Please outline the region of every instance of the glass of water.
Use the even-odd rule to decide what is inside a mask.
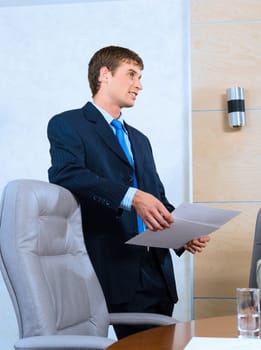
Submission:
[[[241,338],[260,338],[260,293],[259,289],[255,288],[237,288],[236,292],[237,312],[238,336]]]

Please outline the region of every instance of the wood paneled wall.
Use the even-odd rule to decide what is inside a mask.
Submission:
[[[235,313],[235,288],[248,286],[255,223],[257,212],[261,205],[261,42],[261,0],[235,0],[227,1],[191,0],[191,22],[192,56],[191,62],[192,78],[192,150],[193,172],[193,201],[210,206],[240,210],[241,214],[225,225],[217,232],[211,235],[211,241],[204,253],[194,256],[194,296],[195,318],[210,317]],[[228,125],[226,102],[226,88],[240,86],[245,89],[246,127],[231,129]]]

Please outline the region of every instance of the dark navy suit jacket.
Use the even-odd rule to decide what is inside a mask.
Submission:
[[[129,187],[133,185],[133,171],[112,130],[105,119],[92,103],[88,102],[83,108],[65,112],[53,117],[48,124],[48,137],[51,145],[50,150],[52,164],[49,170],[49,180],[70,190],[78,199],[81,205],[84,236],[86,247],[101,284],[108,303],[121,303],[129,301],[134,295],[138,280],[140,263],[146,247],[123,244],[137,233],[137,225],[136,214],[134,210],[128,211],[119,209],[121,201]],[[136,174],[140,189],[150,193],[159,199],[170,212],[175,209],[166,199],[163,186],[157,173],[150,144],[148,138],[136,129],[126,124],[134,158]],[[171,257],[168,249],[156,248],[150,248],[155,250],[158,259],[174,302],[178,301]]]

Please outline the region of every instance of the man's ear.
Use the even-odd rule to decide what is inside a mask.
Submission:
[[[99,82],[102,83],[102,82],[106,82],[108,79],[108,75],[110,74],[110,70],[105,66],[101,67],[100,69]]]

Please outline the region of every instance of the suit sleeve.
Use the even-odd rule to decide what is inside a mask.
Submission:
[[[49,181],[62,186],[68,189],[78,197],[88,201],[96,202],[99,205],[104,206],[117,211],[120,205],[120,203],[129,186],[98,175],[86,167],[86,154],[83,142],[77,131],[70,126],[65,119],[58,116],[51,119],[48,125],[47,133],[50,144],[51,166],[48,171]]]
[[[153,152],[151,145],[147,137],[146,136],[147,143],[151,157],[151,161],[149,161],[150,164],[153,170],[152,170],[155,175],[156,181],[155,183],[157,188],[157,196],[169,212],[173,212],[175,208],[168,200],[165,194],[165,191],[164,186],[158,174],[155,163],[154,159]]]
[[[164,186],[157,172],[155,164],[154,159],[153,159],[154,169],[157,177],[158,189],[158,190],[160,197],[161,202],[162,202],[169,212],[173,212],[175,209],[175,207],[170,203],[166,197],[165,192]],[[175,252],[177,256],[181,256],[185,251],[184,247],[181,247],[177,249],[173,249]],[[149,140],[147,139],[152,157],[153,158],[153,153]]]

